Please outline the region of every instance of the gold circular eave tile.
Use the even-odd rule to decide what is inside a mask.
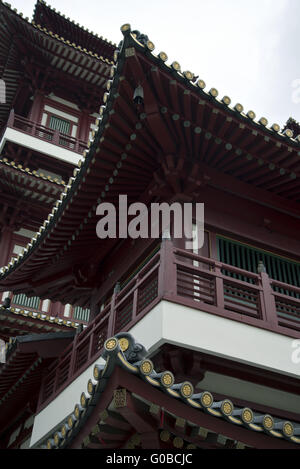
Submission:
[[[283,426],[283,431],[284,435],[288,437],[292,437],[294,434],[294,429],[293,425],[289,422],[285,422]]]
[[[117,340],[113,338],[112,339],[108,339],[105,343],[105,349],[109,351],[111,351],[115,349],[117,345]]]
[[[161,378],[161,383],[166,387],[171,387],[174,383],[174,377],[172,373],[167,371],[168,372],[163,373],[163,374]]]
[[[249,424],[252,423],[254,416],[252,410],[248,408],[245,408],[242,413],[242,419],[244,422]]]
[[[119,340],[119,344],[122,351],[125,352],[128,350],[130,343],[129,345],[129,340],[126,338],[120,338]]]
[[[154,367],[153,363],[149,360],[147,359],[142,362],[140,366],[140,371],[141,371],[143,375],[147,376],[151,374],[154,368]]]
[[[188,382],[185,382],[181,388],[181,392],[182,396],[186,398],[190,398],[193,394],[194,393],[194,389],[192,384]]]
[[[228,400],[225,400],[222,404],[221,409],[223,414],[227,416],[230,416],[232,413],[234,409],[232,402]]]
[[[267,430],[272,430],[274,426],[274,419],[269,415],[265,415],[263,419],[263,427]]]
[[[208,392],[204,392],[201,398],[201,402],[204,407],[210,407],[213,403],[213,398],[212,394]]]

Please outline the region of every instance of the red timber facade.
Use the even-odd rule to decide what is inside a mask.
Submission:
[[[37,2],[32,22],[20,15],[7,4],[1,1],[0,7],[1,25],[0,75],[6,86],[6,99],[0,110],[0,128],[1,218],[0,265],[5,266],[12,259],[19,255],[35,235],[66,187],[71,176],[88,144],[104,91],[104,87],[109,76],[115,46],[77,26],[54,11],[43,2]],[[9,291],[2,294],[2,299],[9,297],[13,307],[68,320],[88,321],[88,312],[69,305],[65,306],[59,301],[41,301],[39,297],[28,298],[24,295],[14,295]]]
[[[124,24],[122,42],[113,55],[113,63],[107,69],[104,95],[92,94],[94,101],[103,104],[94,111],[98,114],[90,140],[79,138],[88,144],[67,184],[55,182],[59,196],[37,233],[22,252],[1,269],[0,291],[65,305],[73,305],[90,312],[89,324],[70,338],[64,349],[45,359],[45,350],[52,350],[53,341],[63,339],[70,324],[61,318],[51,322],[62,332],[33,334],[28,329],[18,338],[10,318],[25,322],[24,314],[3,308],[3,317],[8,324],[4,338],[13,333],[0,374],[4,384],[0,405],[8,409],[3,415],[2,447],[119,449],[124,448],[299,448],[300,436],[299,358],[300,318],[300,284],[299,229],[300,207],[299,162],[300,146],[297,123],[281,132],[278,125],[269,126],[265,118],[257,120],[253,110],[245,114],[241,103],[231,107],[230,97],[219,98],[216,88],[205,92],[206,84],[188,71],[181,71],[178,61],[168,65],[166,53],[154,54],[154,44],[145,36]],[[205,203],[205,242],[202,250],[186,249],[186,240],[173,238],[173,227],[159,239],[97,239],[97,205],[107,201],[118,207],[119,195],[128,195],[128,204],[139,201],[149,206],[154,202]],[[37,25],[26,24],[26,34],[44,35],[63,44],[77,40],[81,43],[78,54],[90,47],[99,55],[111,50],[90,33],[79,28],[53,11],[42,2],[38,2],[35,13]],[[51,132],[49,116],[38,122],[28,115],[21,119],[16,109],[6,113],[9,124],[4,128],[27,133],[33,138],[55,142],[54,159],[62,145],[76,145],[65,133]],[[24,414],[12,414],[18,398],[15,372],[17,359],[30,368],[29,376],[24,374],[24,383],[34,383],[32,414],[26,414],[27,396],[20,404]],[[2,169],[12,176],[25,172],[28,179],[42,177],[5,158]],[[41,385],[36,385],[38,373],[25,356],[30,352],[44,364]],[[29,321],[36,327],[52,320],[36,311]],[[20,18],[1,3],[5,17]],[[65,40],[56,38],[64,31]],[[140,100],[133,99],[139,89]],[[48,28],[58,31],[50,35]]]

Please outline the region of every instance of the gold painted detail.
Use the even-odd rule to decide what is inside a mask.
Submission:
[[[155,48],[155,46],[153,42],[151,41],[147,41],[147,48],[151,51],[153,51]]]
[[[252,423],[254,416],[252,410],[248,408],[244,408],[242,414],[242,418],[243,422],[248,424],[251,423]]]
[[[188,444],[186,448],[186,449],[190,450],[197,449],[196,445],[192,444]]]
[[[140,368],[141,373],[147,376],[151,374],[154,368],[153,363],[149,360],[145,360],[141,363]]]
[[[123,32],[123,33],[131,30],[131,25],[128,23],[127,23],[121,26],[121,32]]]
[[[80,418],[80,409],[78,403],[75,407],[74,412],[74,414],[77,420],[78,419]]]
[[[185,77],[189,80],[193,80],[194,78],[194,73],[193,73],[189,71],[184,71],[183,73]]]
[[[204,392],[201,397],[201,403],[203,406],[208,408],[209,407],[213,404],[213,398],[212,394],[208,392]]]
[[[173,385],[174,383],[174,377],[172,373],[167,371],[168,372],[163,373],[162,377],[161,378],[161,382],[165,387],[169,387]]]
[[[135,56],[135,50],[132,46],[131,48],[127,48],[125,51],[125,56],[126,58]]]
[[[168,59],[168,57],[166,53],[162,51],[162,52],[159,53],[159,58],[164,62],[166,62]]]
[[[92,381],[91,378],[88,382],[88,384],[87,389],[89,394],[92,395],[93,395],[94,391],[94,386]]]
[[[180,437],[175,437],[173,441],[173,446],[176,448],[182,448],[184,444],[184,442],[182,438]]]
[[[112,339],[108,339],[105,344],[105,349],[109,351],[110,351],[116,348],[117,344],[117,340],[113,338]]]
[[[115,408],[122,408],[126,407],[127,403],[127,396],[126,389],[118,389],[114,391],[114,395],[113,404]]]
[[[211,95],[212,96],[216,98],[218,95],[219,94],[217,89],[215,88],[211,88],[209,92]]]
[[[67,422],[69,427],[72,428],[73,428],[74,422],[72,416],[69,416],[68,421]]]
[[[165,442],[169,441],[170,437],[170,433],[168,431],[164,430],[162,432],[161,430],[160,437],[161,441]]]
[[[180,64],[176,61],[174,61],[171,66],[172,66],[173,69],[177,71],[180,71],[181,69],[181,68]]]
[[[234,409],[232,402],[228,400],[224,400],[226,401],[223,401],[221,408],[223,414],[227,416],[231,415]]]
[[[274,426],[274,419],[269,415],[265,415],[263,419],[263,427],[268,430],[272,430]]]
[[[86,407],[87,403],[87,399],[85,394],[83,393],[82,392],[80,399],[80,403],[82,407]]]
[[[194,393],[194,389],[192,384],[188,382],[184,382],[181,388],[181,392],[182,396],[186,398],[190,398],[193,394]]]
[[[294,434],[294,429],[293,425],[289,422],[285,422],[283,426],[283,432],[285,436],[292,437]]]
[[[124,352],[128,350],[130,343],[129,345],[129,340],[126,338],[120,338],[119,340],[119,344],[122,351]]]
[[[224,96],[222,100],[224,104],[228,105],[228,107],[231,103],[231,99],[227,96]]]
[[[63,425],[61,429],[61,433],[63,438],[66,438],[67,433],[67,429],[66,425]]]

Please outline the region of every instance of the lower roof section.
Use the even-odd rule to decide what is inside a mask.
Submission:
[[[245,370],[249,367],[254,367],[263,371],[275,373],[284,380],[293,379],[293,383],[300,383],[299,367],[293,364],[291,358],[293,340],[287,337],[279,335],[244,324],[204,313],[168,302],[163,300],[147,314],[130,332],[148,351],[148,355],[154,362],[157,353],[166,343],[191,350],[219,359],[222,365],[223,359],[245,365]],[[264,407],[277,409],[277,415],[286,415],[290,418],[290,414],[295,414],[300,407],[300,398],[295,394],[294,387],[291,393],[274,388],[248,382],[246,377],[239,379],[222,376],[225,371],[211,373],[206,373],[203,382],[199,373],[199,381],[196,385],[197,389],[208,390],[217,394],[257,404],[257,409]],[[86,385],[93,373],[94,363],[86,370],[36,416],[31,442],[31,446],[35,445],[53,429],[57,428],[63,423],[61,419],[71,414],[74,408],[74,402],[78,402],[79,394],[86,389]],[[95,364],[104,364],[103,360],[97,360]]]
[[[254,411],[248,407],[243,408],[235,406],[229,399],[217,400],[209,391],[196,392],[191,382],[178,382],[172,373],[166,370],[157,371],[151,360],[147,358],[148,353],[142,345],[136,342],[132,335],[127,333],[120,333],[106,341],[102,357],[106,363],[95,365],[92,378],[87,382],[87,394],[84,389],[71,413],[58,425],[31,447],[47,449],[112,449],[135,448],[164,449],[172,447],[179,448],[215,448],[253,448],[266,449],[277,448],[286,449],[296,447],[300,442],[300,423],[280,418]]]

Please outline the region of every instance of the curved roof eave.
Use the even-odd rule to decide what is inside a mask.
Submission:
[[[215,403],[213,395],[209,392],[205,391],[199,393],[195,392],[192,383],[187,381],[176,384],[174,375],[168,370],[157,372],[154,368],[152,361],[147,358],[147,352],[141,344],[136,343],[135,339],[129,333],[120,333],[115,336],[106,340],[102,357],[107,362],[103,365],[95,364],[93,378],[88,381],[87,385],[88,395],[84,390],[81,395],[79,403],[75,405],[74,411],[57,430],[50,431],[47,437],[39,441],[34,447],[48,449],[66,449],[71,447],[75,439],[75,447],[78,448],[89,434],[88,426],[89,419],[109,384],[109,380],[116,368],[120,367],[129,375],[134,376],[137,380],[133,386],[131,392],[143,395],[142,386],[145,390],[144,384],[153,388],[153,394],[158,391],[165,394],[169,398],[167,407],[164,399],[164,408],[165,412],[177,413],[172,405],[172,401],[182,402],[186,407],[186,419],[197,426],[201,414],[206,414],[215,419],[216,426],[217,420],[226,421],[229,429],[229,425],[240,427],[240,441],[251,446],[248,442],[252,437],[244,429],[257,434],[262,441],[259,447],[269,447],[266,436],[271,437],[269,441],[274,444],[271,440],[287,440],[285,444],[300,444],[300,423],[292,422],[254,411],[249,408],[242,408],[235,406],[228,398]],[[100,440],[99,449],[106,444]],[[201,439],[198,444],[201,448]],[[99,415],[99,423],[102,416]]]
[[[150,41],[146,41],[143,45],[131,31],[130,25],[124,25],[121,29],[124,36],[121,49],[114,57],[115,64],[111,69],[111,79],[107,83],[107,91],[104,95],[103,104],[100,108],[100,119],[96,120],[97,131],[93,133],[94,140],[90,143],[88,152],[83,155],[84,161],[79,163],[79,167],[74,170],[74,177],[70,179],[69,183],[62,194],[60,202],[58,201],[34,239],[30,242],[24,252],[15,260],[11,261],[9,265],[0,270],[0,285],[7,285],[6,281],[15,271],[19,270],[48,237],[70,205],[76,203],[81,185],[90,172],[92,165],[96,160],[96,154],[105,140],[105,132],[108,127],[115,101],[118,97],[117,91],[123,68],[132,48],[143,54],[164,73],[170,74],[187,89],[192,91],[213,105],[223,110],[227,115],[232,116],[246,124],[257,134],[268,135],[270,140],[279,143],[285,142],[290,147],[300,150],[300,141],[292,138],[287,130],[283,136],[278,127],[267,128],[267,123],[263,118],[256,122],[252,113],[244,114],[242,105],[237,105],[231,108],[229,98],[221,101],[217,98],[217,92],[213,87],[207,94],[204,90],[206,84],[201,80],[194,82],[194,75],[189,72],[181,72],[178,62],[173,62],[171,66],[166,64],[167,55],[162,52],[156,56],[154,52],[154,44]],[[68,240],[58,255],[62,255],[72,244],[73,240]],[[83,230],[85,223],[85,219],[78,230]],[[93,214],[91,209],[87,215],[87,219]]]

